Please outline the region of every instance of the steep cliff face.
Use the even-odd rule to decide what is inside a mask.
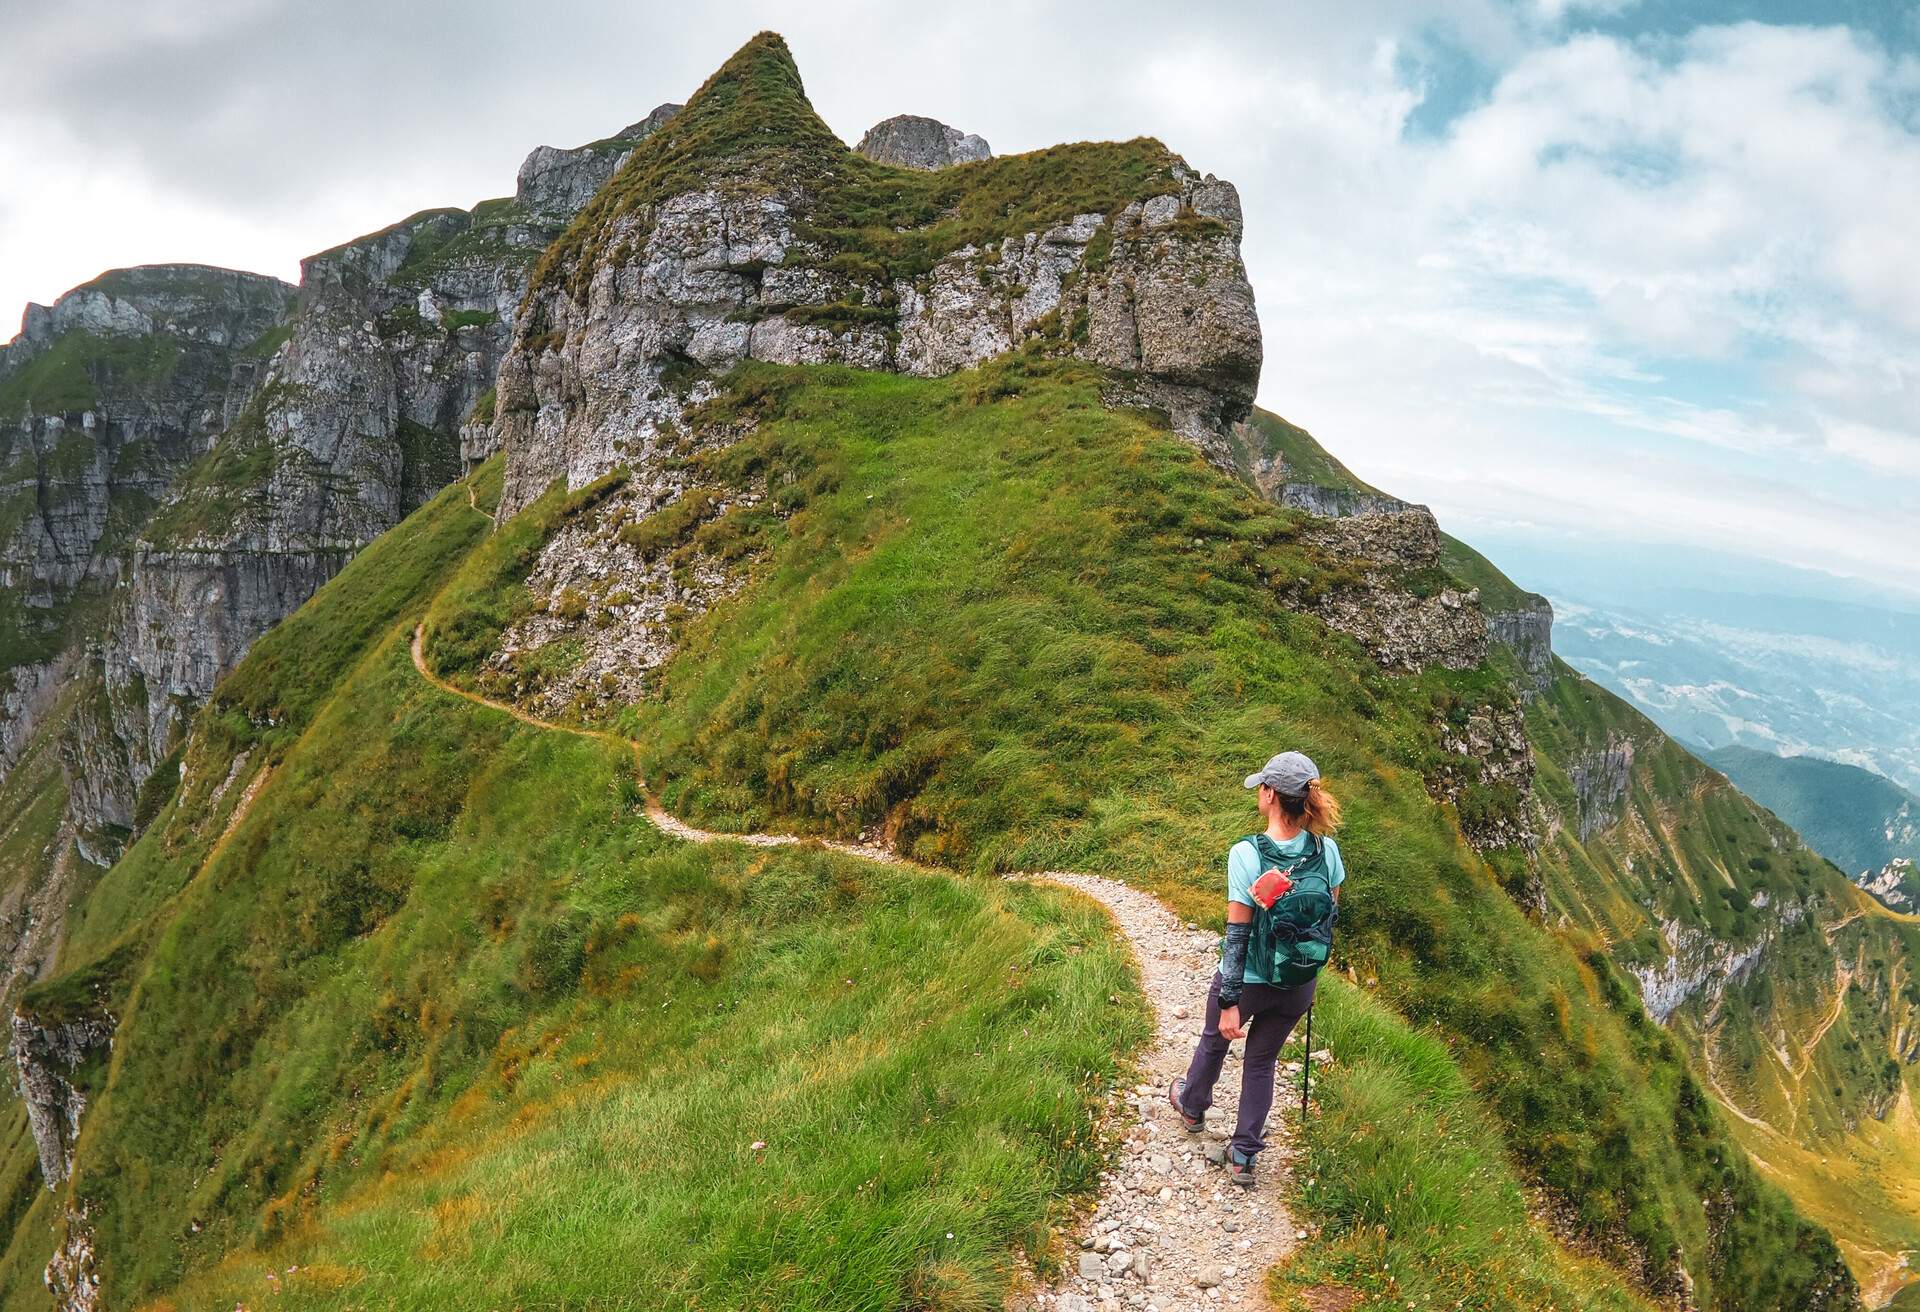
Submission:
[[[264,630],[298,607],[352,555],[463,469],[458,439],[489,394],[534,262],[577,210],[678,107],[666,104],[617,135],[578,149],[537,148],[522,167],[515,195],[467,210],[433,210],[304,261],[300,288],[257,275],[191,265],[116,270],[26,314],[22,334],[0,350],[0,841],[0,1006],[54,966],[73,894],[161,807],[177,781],[184,720]]]
[[[1907,1110],[1920,1077],[1914,1036],[1920,1025],[1920,992],[1912,977],[1920,930],[1874,904],[1782,824],[1616,699],[1557,662],[1555,676],[1527,710],[1541,783],[1536,792],[1550,914],[1603,940],[1612,959],[1636,981],[1646,1012],[1685,1041],[1709,1085],[1774,1180],[1835,1231],[1865,1285],[1884,1290],[1897,1279],[1898,1254],[1920,1230],[1920,1214],[1908,1191],[1920,1130]]]
[[[1309,537],[1341,570],[1328,570],[1333,586],[1302,596],[1302,603],[1333,627],[1358,639],[1383,666],[1413,673],[1436,665],[1453,670],[1480,666],[1488,652],[1489,628],[1476,591],[1459,587],[1439,573],[1443,537],[1426,507],[1409,506],[1399,511],[1340,516],[1315,523],[1308,531]]]
[[[254,342],[244,367],[228,369],[216,390],[206,369],[179,379],[178,397],[201,425],[198,442],[176,445],[176,458],[141,487],[147,510],[124,527],[111,569],[118,578],[95,641],[73,671],[90,690],[68,741],[75,823],[94,858],[109,861],[135,822],[141,789],[169,761],[185,716],[268,627],[302,603],[355,552],[463,470],[462,427],[491,388],[534,262],[573,214],[677,107],[667,105],[603,142],[573,150],[537,148],[522,167],[516,196],[462,210],[432,210],[303,261],[299,294],[269,279],[273,316],[253,336],[170,303],[133,312],[85,288],[58,323],[149,333],[155,324],[182,324],[209,340]],[[36,685],[23,678],[19,700],[27,704]]]
[[[50,702],[52,663],[71,636],[74,598],[79,591],[102,592],[120,577],[132,534],[189,463],[205,451],[254,383],[260,346],[288,311],[294,290],[276,279],[184,264],[113,271],[69,293],[50,307],[29,305],[20,336],[0,350],[0,615],[0,772],[17,757]]]
[[[1504,607],[1486,606],[1486,619],[1490,639],[1513,652],[1525,677],[1526,693],[1530,696],[1545,690],[1552,677],[1553,667],[1552,631],[1553,611],[1550,603],[1543,597],[1525,593]]]
[[[879,165],[847,149],[812,112],[784,44],[769,36],[752,43],[705,85],[667,129],[648,140],[543,261],[500,377],[493,439],[508,452],[507,513],[526,505],[557,477],[577,487],[618,467],[656,463],[685,424],[687,408],[712,393],[708,378],[744,360],[845,364],[925,376],[945,375],[1034,342],[1128,372],[1128,395],[1165,408],[1177,429],[1225,462],[1227,427],[1247,412],[1260,369],[1260,332],[1238,247],[1242,218],[1232,184],[1197,175],[1155,142],[1073,147],[925,174]],[[1087,181],[1063,190],[1061,176]]]
[[[1633,755],[1632,739],[1618,738],[1581,752],[1566,764],[1566,769],[1577,803],[1575,813],[1578,836],[1583,841],[1621,821],[1630,783]]]
[[[73,1148],[88,1099],[74,1080],[76,1070],[111,1043],[112,1025],[102,1019],[84,1019],[44,1026],[32,1018],[16,1013],[11,1019],[11,1046],[21,1095],[38,1152],[42,1178],[49,1189],[55,1188],[70,1175]]]

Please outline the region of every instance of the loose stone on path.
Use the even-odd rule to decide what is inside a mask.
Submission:
[[[1277,1106],[1267,1125],[1268,1150],[1261,1154],[1256,1185],[1244,1191],[1228,1182],[1224,1165],[1238,1098],[1239,1062],[1231,1059],[1216,1091],[1205,1134],[1188,1137],[1166,1098],[1166,1086],[1184,1073],[1200,1028],[1198,1017],[1217,962],[1216,937],[1179,922],[1157,899],[1120,883],[1087,875],[1052,873],[1039,877],[1082,893],[1103,904],[1134,948],[1144,992],[1154,1008],[1157,1033],[1141,1064],[1145,1081],[1117,1095],[1123,1143],[1101,1182],[1099,1201],[1073,1242],[1078,1254],[1056,1285],[1033,1294],[1032,1305],[1050,1312],[1170,1312],[1265,1307],[1264,1272],[1293,1249],[1297,1230],[1282,1198],[1293,1154]]]

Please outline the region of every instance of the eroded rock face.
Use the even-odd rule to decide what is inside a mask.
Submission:
[[[1360,641],[1383,667],[1411,674],[1431,667],[1469,669],[1487,660],[1489,640],[1499,640],[1503,631],[1482,611],[1478,591],[1448,587],[1432,592],[1416,583],[1439,567],[1445,540],[1428,508],[1377,494],[1290,480],[1275,461],[1257,463],[1254,477],[1270,498],[1317,516],[1302,537],[1354,581],[1320,594],[1292,596],[1292,602]],[[1449,758],[1426,780],[1432,797],[1457,807],[1465,838],[1482,852],[1517,848],[1525,857],[1525,880],[1512,892],[1532,913],[1545,914],[1545,888],[1536,862],[1539,836],[1533,802],[1535,763],[1521,704],[1490,702],[1435,725],[1439,745]]]
[[[98,1312],[101,1306],[100,1281],[94,1249],[94,1236],[84,1207],[65,1209],[58,1227],[61,1238],[44,1271],[44,1282],[58,1312]]]
[[[1704,991],[1714,1000],[1725,988],[1746,978],[1779,936],[1806,917],[1808,909],[1804,902],[1794,901],[1782,904],[1778,917],[1754,939],[1738,946],[1718,939],[1708,932],[1663,919],[1662,936],[1669,954],[1659,962],[1626,967],[1640,983],[1644,1007],[1655,1020],[1664,1024],[1677,1009]]]
[[[1568,773],[1575,790],[1578,806],[1577,828],[1581,842],[1619,822],[1622,816],[1622,804],[1630,788],[1634,746],[1630,740],[1609,741],[1605,748],[1583,754],[1569,766]]]
[[[681,540],[660,540],[641,523],[664,507],[680,504],[685,512],[685,536],[736,511],[762,504],[765,490],[693,486],[678,469],[646,469],[590,513],[574,516],[542,547],[527,582],[536,599],[533,611],[511,627],[479,680],[491,692],[518,702],[544,716],[590,718],[644,699],[651,674],[677,650],[684,627],[745,585],[748,562],[688,549]],[[569,651],[565,661],[549,661],[541,652]]]
[[[43,1179],[50,1191],[66,1180],[71,1168],[72,1152],[87,1100],[70,1078],[88,1057],[111,1044],[112,1024],[102,1019],[84,1019],[44,1027],[33,1019],[16,1012],[11,1021],[11,1046],[21,1095],[38,1152]]]
[[[1428,593],[1408,585],[1407,574],[1437,567],[1443,542],[1432,513],[1417,505],[1398,511],[1319,520],[1306,531],[1306,540],[1345,567],[1360,566],[1358,582],[1317,595],[1295,598],[1299,606],[1321,617],[1330,626],[1359,640],[1382,666],[1411,673],[1437,665],[1451,669],[1469,669],[1482,663],[1487,656],[1488,628],[1476,591],[1448,587]]]
[[[620,168],[630,156],[635,145],[674,117],[683,106],[670,103],[659,105],[644,118],[606,141],[569,150],[542,145],[529,154],[518,173],[515,199],[532,214],[546,221],[568,222]]]
[[[62,297],[51,307],[29,305],[22,334],[0,350],[0,598],[28,629],[46,634],[47,656],[0,673],[0,772],[10,767],[50,707],[64,661],[57,653],[63,614],[78,591],[109,589],[123,574],[131,528],[169,489],[185,467],[211,445],[257,377],[259,364],[242,353],[286,316],[295,290],[274,278],[181,264],[112,271]]]
[[[857,148],[860,154],[881,163],[928,171],[993,157],[988,143],[977,135],[964,133],[930,118],[912,115],[899,115],[880,122],[866,132]]]
[[[98,681],[100,713],[78,717],[65,751],[73,765],[72,810],[91,857],[108,862],[132,826],[138,791],[173,748],[187,716],[262,633],[306,600],[361,548],[490,451],[467,422],[491,388],[535,260],[578,208],[611,177],[642,137],[670,119],[675,106],[664,106],[608,141],[570,151],[542,147],[527,157],[515,197],[462,210],[430,211],[303,261],[298,298],[289,314],[279,283],[285,340],[229,391],[199,399],[200,450],[218,440],[227,470],[174,489],[178,464],[146,490],[161,508],[111,565],[120,583],[85,673]],[[89,303],[68,318],[148,323]]]
[[[692,397],[680,379],[690,371],[712,373],[749,359],[788,364],[836,363],[933,377],[977,365],[1052,330],[1075,355],[1130,373],[1133,399],[1165,408],[1179,431],[1229,468],[1223,432],[1249,408],[1260,367],[1260,329],[1238,249],[1240,206],[1232,185],[1181,171],[1166,194],[1126,206],[1114,216],[1084,214],[1047,230],[952,252],[921,279],[880,284],[858,266],[836,261],[806,232],[813,199],[791,188],[690,190],[614,220],[588,278],[558,277],[534,293],[535,303],[500,372],[494,438],[509,453],[504,512],[524,507],[556,477],[575,488],[621,465],[637,467],[658,457],[660,434],[679,429]],[[811,313],[824,306],[895,306],[888,322],[837,322]]]
[[[1920,876],[1916,876],[1914,863],[1908,858],[1898,857],[1879,870],[1863,872],[1853,882],[1892,910],[1912,914],[1920,903],[1913,890],[1920,887]]]
[[[1530,594],[1523,603],[1510,609],[1490,610],[1487,614],[1488,633],[1492,641],[1511,650],[1519,662],[1523,676],[1522,697],[1532,697],[1545,690],[1551,681],[1553,670],[1552,634],[1553,610],[1546,598]]]
[[[1269,496],[1278,503],[1323,518],[1366,517],[1403,514],[1422,509],[1400,499],[1383,494],[1341,489],[1305,482],[1287,481],[1283,468],[1269,461],[1267,466],[1273,473]]]
[[[1442,723],[1440,736],[1443,749],[1472,762],[1471,773],[1451,768],[1443,774],[1438,796],[1457,804],[1470,786],[1477,786],[1505,799],[1506,805],[1477,809],[1465,818],[1464,830],[1469,840],[1482,851],[1516,846],[1532,852],[1538,840],[1530,819],[1535,767],[1523,712],[1517,705],[1486,705],[1473,709],[1460,724]]]

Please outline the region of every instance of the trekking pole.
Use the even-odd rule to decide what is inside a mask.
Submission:
[[[1301,1117],[1304,1130],[1308,1112],[1308,1101],[1312,1055],[1311,1032],[1311,1021],[1312,1007],[1311,1002],[1306,1017],[1306,1025],[1303,1050],[1303,1084]]]

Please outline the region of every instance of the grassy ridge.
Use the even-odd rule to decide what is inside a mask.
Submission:
[[[1415,1031],[1386,1007],[1340,980],[1332,980],[1317,994],[1316,1033],[1336,1055],[1337,1063],[1320,1077],[1315,1115],[1300,1137],[1307,1153],[1294,1172],[1303,1180],[1299,1211],[1322,1226],[1321,1241],[1272,1274],[1277,1305],[1327,1286],[1361,1292],[1366,1307],[1438,1306],[1479,1310],[1532,1308],[1643,1309],[1651,1307],[1604,1265],[1572,1256],[1530,1222],[1526,1192],[1512,1170],[1501,1137],[1440,1037]]]
[[[1343,958],[1404,1016],[1443,1032],[1529,1178],[1551,1189],[1577,1229],[1618,1261],[1658,1272],[1683,1258],[1708,1306],[1797,1306],[1839,1268],[1831,1243],[1758,1178],[1713,1116],[1674,1039],[1644,1019],[1633,991],[1593,938],[1550,935],[1524,916],[1423,786],[1439,759],[1433,721],[1512,694],[1499,669],[1390,677],[1352,643],[1288,608],[1281,596],[1318,580],[1326,564],[1296,540],[1297,518],[1222,477],[1148,420],[1104,409],[1093,370],[1017,359],[939,383],[835,370],[747,370],[737,400],[762,418],[752,437],[695,465],[699,478],[799,489],[789,518],[758,526],[749,590],[688,630],[653,699],[633,708],[624,727],[647,745],[646,768],[674,810],[716,828],[793,827],[843,835],[877,829],[922,859],[973,870],[1072,867],[1119,875],[1161,893],[1192,917],[1218,920],[1217,854],[1252,818],[1233,781],[1282,743],[1305,747],[1352,805],[1343,847],[1359,879],[1343,917]],[[457,674],[518,606],[506,541],[496,565],[463,576],[438,607],[475,625],[436,657]]]
[[[1086,1187],[1099,1163],[1087,1103],[1143,1032],[1144,1014],[1103,916],[1050,892],[906,876],[808,850],[692,849],[665,840],[640,816],[629,755],[604,744],[528,728],[435,691],[409,667],[405,623],[486,525],[456,486],[367,552],[252,653],[199,718],[183,791],[104,885],[75,941],[138,949],[109,1069],[85,1120],[73,1193],[88,1202],[107,1298],[122,1306],[168,1291],[183,1306],[225,1305],[267,1292],[263,1270],[304,1265],[293,1301],[444,1307],[456,1253],[459,1290],[504,1305],[555,1295],[580,1306],[635,1287],[637,1257],[666,1304],[730,1304],[748,1287],[782,1303],[975,1306],[1006,1284],[1010,1253],[1040,1243],[1050,1198]],[[36,1307],[53,1206],[39,1193],[0,1266],[8,1306]],[[225,844],[200,817],[210,779],[252,778],[273,772]],[[70,974],[29,1001],[51,1008]]]

